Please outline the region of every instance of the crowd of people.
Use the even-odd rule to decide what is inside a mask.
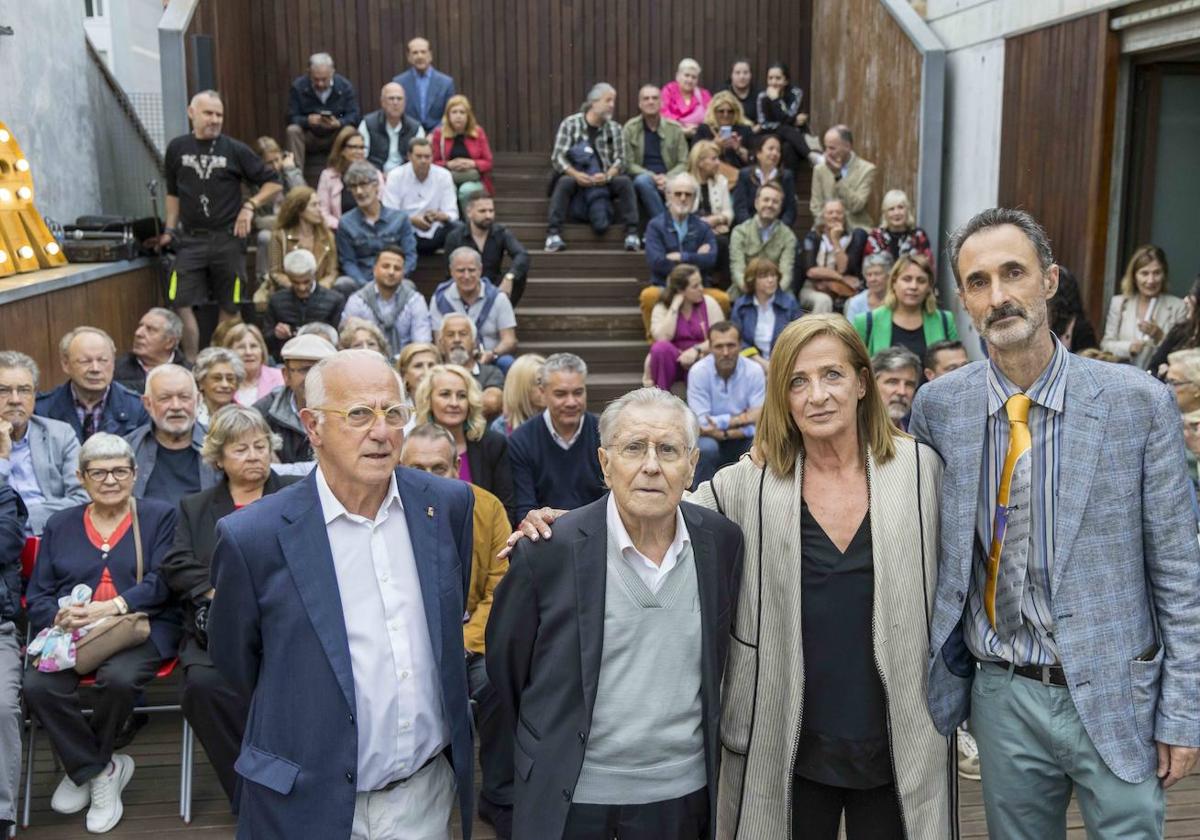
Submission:
[[[1167,293],[1167,255],[1152,245],[1134,252],[1098,340],[1072,275],[1054,262],[1043,230],[1021,211],[983,212],[952,237],[947,256],[961,299],[991,361],[973,364],[935,281],[936,257],[905,192],[892,188],[872,207],[878,171],[855,152],[852,129],[834,124],[817,139],[786,65],[771,63],[759,90],[749,61],[736,60],[724,89],[709,93],[694,59],[680,61],[674,81],[639,90],[636,116],[616,122],[616,89],[598,82],[554,137],[546,252],[563,251],[568,220],[623,229],[623,247],[646,254],[644,387],[589,412],[587,362],[574,353],[520,354],[517,314],[532,256],[495,216],[492,149],[470,103],[419,37],[406,45],[410,68],[382,86],[378,110],[362,115],[355,86],[320,52],[291,87],[284,144],[265,136],[252,148],[224,134],[222,97],[205,90],[188,107],[193,131],[168,145],[165,246],[175,253],[166,302],[144,313],[125,354],[103,329],[79,325],[58,344],[65,384],[43,392],[33,358],[0,347],[0,829],[14,820],[22,695],[63,765],[50,807],[103,834],[119,822],[135,761],[119,750],[140,694],[169,659],[183,670],[182,706],[239,817],[239,836],[446,837],[452,807],[492,822],[501,837],[630,838],[837,837],[931,838],[954,835],[955,774],[980,779],[993,837],[1060,836],[1072,782],[1096,836],[1161,833],[1164,787],[1189,772],[1200,743],[1194,680],[1200,614],[1195,482],[1200,440],[1200,283],[1182,300]],[[77,690],[84,674],[45,655],[24,665],[14,636],[23,598],[30,632],[84,638],[101,623],[142,616],[144,633],[100,664],[86,712]],[[797,233],[796,170],[811,166],[813,229]],[[441,266],[445,277],[427,299],[411,279],[419,262]],[[217,303],[220,322],[203,350],[196,306]],[[1108,475],[1093,469],[1102,436],[1115,438]],[[1073,739],[1066,756],[1040,739],[1063,730]],[[31,579],[21,582],[21,554],[37,551]],[[245,267],[246,240],[258,244],[253,272]],[[475,797],[473,738],[483,774]]]

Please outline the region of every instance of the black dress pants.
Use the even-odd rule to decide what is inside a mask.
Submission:
[[[440,225],[432,237],[415,236],[418,255],[426,256],[434,253],[443,248],[450,229],[455,223],[449,222]]]
[[[23,692],[27,704],[44,728],[69,777],[76,785],[83,785],[103,771],[111,760],[116,734],[131,713],[141,690],[152,681],[163,659],[152,641],[148,640],[137,646],[117,653],[102,664],[95,674],[93,713],[90,720],[84,716],[78,690],[80,675],[73,670],[45,673],[30,667],[26,669]]]
[[[208,757],[229,800],[233,805],[237,775],[233,767],[240,752],[249,706],[212,664],[199,662],[186,666],[181,702],[183,713],[195,732]],[[192,656],[200,652],[198,648]]]
[[[471,652],[467,658],[470,696],[477,703],[476,724],[478,738],[481,779],[480,795],[494,805],[511,808],[513,803],[514,727],[509,723],[498,693],[491,684],[486,672],[484,656]]]
[[[626,234],[636,233],[638,224],[637,200],[632,181],[627,175],[617,175],[607,185],[610,199],[613,203],[617,222],[623,225]],[[555,182],[550,201],[548,234],[560,234],[569,212],[571,201],[577,190],[582,189],[570,176],[560,175]]]
[[[897,793],[893,783],[864,791],[827,785],[793,775],[792,836],[796,840],[837,840],[843,810],[845,814],[847,840],[904,840],[903,820]]]
[[[638,805],[605,805],[574,803],[570,807],[562,840],[674,840],[701,840],[708,837],[710,814],[708,792],[706,787],[685,796],[670,800]]]

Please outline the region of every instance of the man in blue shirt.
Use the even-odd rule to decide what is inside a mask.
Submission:
[[[406,54],[411,68],[392,79],[404,88],[413,115],[427,132],[431,132],[441,123],[447,102],[455,93],[454,79],[432,67],[432,52],[430,44],[425,38],[417,37],[408,42]]]
[[[740,355],[741,342],[738,328],[730,322],[722,321],[710,326],[708,334],[710,353],[691,367],[688,376],[686,400],[700,422],[699,456],[695,477],[696,486],[710,479],[720,467],[735,462],[750,449],[765,397],[765,375],[762,366]]]
[[[343,177],[344,186],[350,190],[357,204],[356,208],[343,215],[335,237],[341,272],[355,282],[355,288],[347,288],[344,281],[339,281],[337,288],[348,296],[372,281],[376,257],[382,248],[389,245],[398,247],[404,252],[404,275],[409,278],[416,271],[417,253],[415,235],[407,215],[401,211],[384,207],[381,201],[377,170],[364,160],[350,165]]]

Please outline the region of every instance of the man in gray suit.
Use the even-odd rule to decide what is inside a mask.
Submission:
[[[1063,838],[1067,804],[1074,789],[1090,837],[1162,837],[1166,789],[1191,772],[1200,738],[1200,559],[1177,406],[1169,390],[1137,369],[1074,357],[1048,330],[1046,306],[1058,287],[1058,273],[1045,232],[1032,217],[1022,211],[994,209],[978,214],[952,236],[947,248],[962,302],[988,345],[990,361],[975,362],[926,385],[917,395],[908,429],[944,457],[939,578],[931,630],[928,695],[932,720],[947,736],[968,714],[979,746],[988,830],[991,838]]]
[[[89,501],[76,474],[80,444],[73,428],[68,423],[33,415],[39,372],[36,362],[26,354],[14,351],[0,352],[0,475],[21,497],[28,511],[27,532],[39,536],[47,519],[55,512]]]

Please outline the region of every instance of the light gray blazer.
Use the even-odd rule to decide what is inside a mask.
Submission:
[[[28,504],[28,526],[35,535],[40,535],[48,518],[56,512],[90,501],[77,476],[80,443],[70,424],[36,415],[29,418],[28,432],[35,476],[45,497],[44,501]]]
[[[1184,746],[1200,746],[1200,556],[1178,408],[1170,390],[1138,369],[1071,356],[1068,363],[1051,588],[1055,636],[1072,697],[1084,727],[1106,763],[1119,778],[1134,784],[1150,777],[1156,769],[1155,741]],[[968,715],[974,668],[964,647],[961,627],[975,550],[983,550],[976,535],[976,515],[986,427],[986,361],[972,363],[921,388],[914,403],[909,431],[938,450],[946,462],[941,497],[941,552],[929,652],[928,702],[934,723],[947,735]],[[1145,662],[1139,658],[1158,642],[1157,652]]]

